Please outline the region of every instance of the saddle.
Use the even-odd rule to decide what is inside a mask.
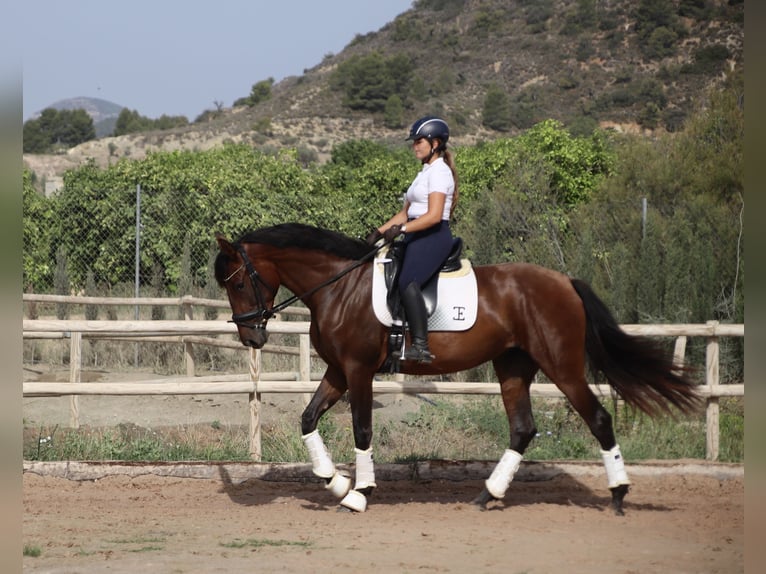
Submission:
[[[398,286],[398,281],[404,253],[404,246],[399,242],[395,242],[389,249],[387,256],[390,260],[385,263],[384,271],[385,283],[387,291],[387,305],[393,318],[400,321],[404,320]],[[420,288],[425,301],[428,317],[432,316],[437,307],[438,299],[438,281],[440,273],[461,270],[461,258],[463,247],[462,238],[456,237],[453,241],[451,250],[438,272]]]
[[[404,327],[405,323],[398,286],[398,281],[405,247],[400,243],[394,243],[389,249],[385,261],[383,274],[386,291],[386,304],[393,320],[389,332],[387,357],[377,372],[387,372],[392,373],[399,372],[401,356],[404,348]],[[438,281],[441,273],[459,271],[462,266],[461,256],[463,247],[462,238],[453,238],[453,243],[449,254],[434,277],[424,284],[421,289],[425,301],[428,318],[432,316],[437,308],[438,298]]]

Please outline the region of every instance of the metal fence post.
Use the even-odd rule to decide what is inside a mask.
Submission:
[[[134,290],[134,296],[139,299],[140,293],[140,241],[141,219],[141,189],[140,184],[136,184],[136,204],[135,227],[135,267]],[[134,365],[138,367],[139,354],[138,351],[138,343],[134,343]],[[140,316],[139,311],[139,306],[135,305],[135,320],[139,320]]]

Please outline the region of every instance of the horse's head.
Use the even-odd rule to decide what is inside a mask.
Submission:
[[[279,284],[276,269],[267,263],[259,263],[254,254],[248,254],[248,250],[258,247],[254,244],[231,243],[220,234],[215,234],[220,250],[215,262],[215,276],[218,283],[226,290],[233,314],[231,321],[236,324],[241,341],[244,345],[259,349],[265,345],[268,339],[267,322],[272,315],[271,311]]]

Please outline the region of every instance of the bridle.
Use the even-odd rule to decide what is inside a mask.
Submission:
[[[261,286],[267,289],[274,297],[278,292],[264,280],[253,266],[242,244],[234,245],[243,260],[243,264],[222,281],[226,283],[244,268],[246,270],[257,301],[257,308],[243,313],[233,313],[230,321],[238,326],[246,327],[259,330],[265,330],[268,320],[298,300],[302,300],[322,288],[335,282],[373,257],[387,243],[383,243],[372,248],[370,252],[346,268],[336,275],[314,287],[301,295],[294,295],[270,309],[266,309],[266,301],[261,290]]]
[[[238,326],[248,327],[254,329],[265,329],[268,320],[278,312],[272,309],[266,309],[266,300],[263,295],[261,287],[265,288],[271,292],[272,296],[276,295],[276,290],[264,281],[252,264],[245,250],[241,244],[237,244],[236,248],[242,259],[243,263],[223,281],[224,283],[228,281],[244,268],[246,270],[257,301],[257,308],[253,310],[242,313],[233,313],[230,322],[234,323]]]

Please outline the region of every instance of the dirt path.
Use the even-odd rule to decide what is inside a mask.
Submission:
[[[561,475],[546,481],[512,483],[505,501],[482,513],[469,503],[482,487],[481,481],[380,481],[366,514],[339,513],[336,500],[315,482],[272,482],[253,479],[237,484],[211,479],[115,476],[94,481],[78,481],[26,473],[23,480],[23,543],[41,548],[41,557],[24,557],[25,573],[153,572],[324,572],[338,574],[362,572],[412,572],[609,573],[727,573],[744,571],[744,478],[691,475],[634,476],[624,518],[607,511],[608,495],[602,476]]]

